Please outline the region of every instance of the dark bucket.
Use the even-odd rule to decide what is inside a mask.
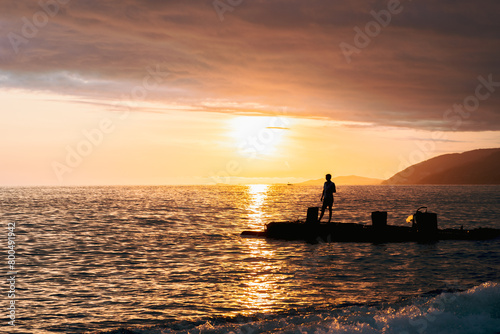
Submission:
[[[384,229],[387,225],[387,212],[380,211],[376,211],[371,213],[372,225],[374,229]]]
[[[307,211],[307,216],[306,223],[309,224],[314,224],[318,223],[318,216],[319,208],[317,207],[309,207]]]
[[[417,231],[421,236],[430,237],[435,237],[438,231],[437,224],[437,214],[428,212],[426,206],[418,209],[414,216],[414,223]],[[425,209],[425,212],[421,211],[421,209]]]

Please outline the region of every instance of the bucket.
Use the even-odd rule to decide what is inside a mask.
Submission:
[[[307,216],[306,223],[309,224],[317,224],[318,222],[318,216],[319,208],[317,207],[309,207],[307,211]]]
[[[372,225],[374,229],[384,229],[387,225],[387,212],[383,211],[376,211],[371,213]]]
[[[432,237],[436,236],[438,231],[437,224],[437,214],[433,213],[427,212],[427,207],[420,207],[417,211],[413,216],[414,222],[414,228],[416,228],[418,234],[427,237]],[[425,209],[425,212],[420,210]]]

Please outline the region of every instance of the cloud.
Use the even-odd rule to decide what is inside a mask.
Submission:
[[[22,0],[18,1],[2,1],[0,48],[0,87],[50,91],[95,99],[118,99],[143,83],[148,68],[160,64],[168,73],[157,89],[148,92],[148,100],[189,105],[192,109],[242,113],[250,102],[267,107],[253,111],[270,114],[283,107],[294,115],[306,117],[323,117],[346,122],[366,122],[380,125],[447,130],[453,130],[457,127],[442,118],[446,111],[475,92],[479,77],[491,74],[495,81],[500,81],[500,24],[496,15],[500,10],[500,3],[493,0],[471,1],[401,1],[399,13],[392,15],[389,23],[348,61],[338,45],[343,42],[355,46],[355,26],[365,30],[366,24],[374,20],[371,11],[379,13],[389,7],[386,1],[366,1],[339,2],[314,0],[305,2],[296,0],[246,1],[224,14],[224,21],[220,21],[211,1],[143,1],[135,0],[113,1],[70,1],[65,5],[59,3],[56,14],[38,28],[35,37],[23,37],[23,27],[43,10],[37,2]],[[462,118],[459,130],[500,130],[500,86],[468,118]],[[16,34],[24,38],[16,53],[9,38]],[[228,102],[207,108],[206,102],[214,100]]]

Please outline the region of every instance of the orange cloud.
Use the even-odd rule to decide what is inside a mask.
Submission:
[[[234,113],[256,112],[266,114],[285,108],[293,115],[305,117],[324,117],[335,120],[367,122],[384,125],[432,129],[453,130],[442,115],[455,104],[460,104],[477,89],[478,77],[492,75],[495,81],[500,81],[500,25],[497,20],[500,4],[492,0],[483,0],[472,4],[466,1],[440,2],[426,1],[398,3],[401,9],[370,41],[348,64],[339,43],[355,43],[357,27],[362,31],[375,19],[371,11],[378,12],[389,7],[387,1],[341,3],[337,2],[285,0],[244,2],[232,11],[226,12],[222,23],[210,1],[86,1],[46,0],[41,3],[59,5],[43,8],[35,1],[5,2],[0,19],[3,33],[1,39],[0,86],[50,91],[109,101],[118,100],[143,82],[148,67],[160,66],[168,75],[157,89],[148,91],[147,100],[190,106],[195,110],[207,110],[206,101],[228,101],[227,105],[218,104],[216,111]],[[492,94],[472,116],[463,119],[461,130],[496,130],[500,129],[499,93]],[[248,110],[244,106],[255,102],[268,107]]]

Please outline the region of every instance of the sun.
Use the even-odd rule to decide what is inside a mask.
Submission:
[[[286,130],[288,130],[289,120],[282,117],[256,116],[240,116],[230,120],[230,135],[233,139],[239,154],[248,157],[254,157],[269,156],[276,154],[285,137]]]

